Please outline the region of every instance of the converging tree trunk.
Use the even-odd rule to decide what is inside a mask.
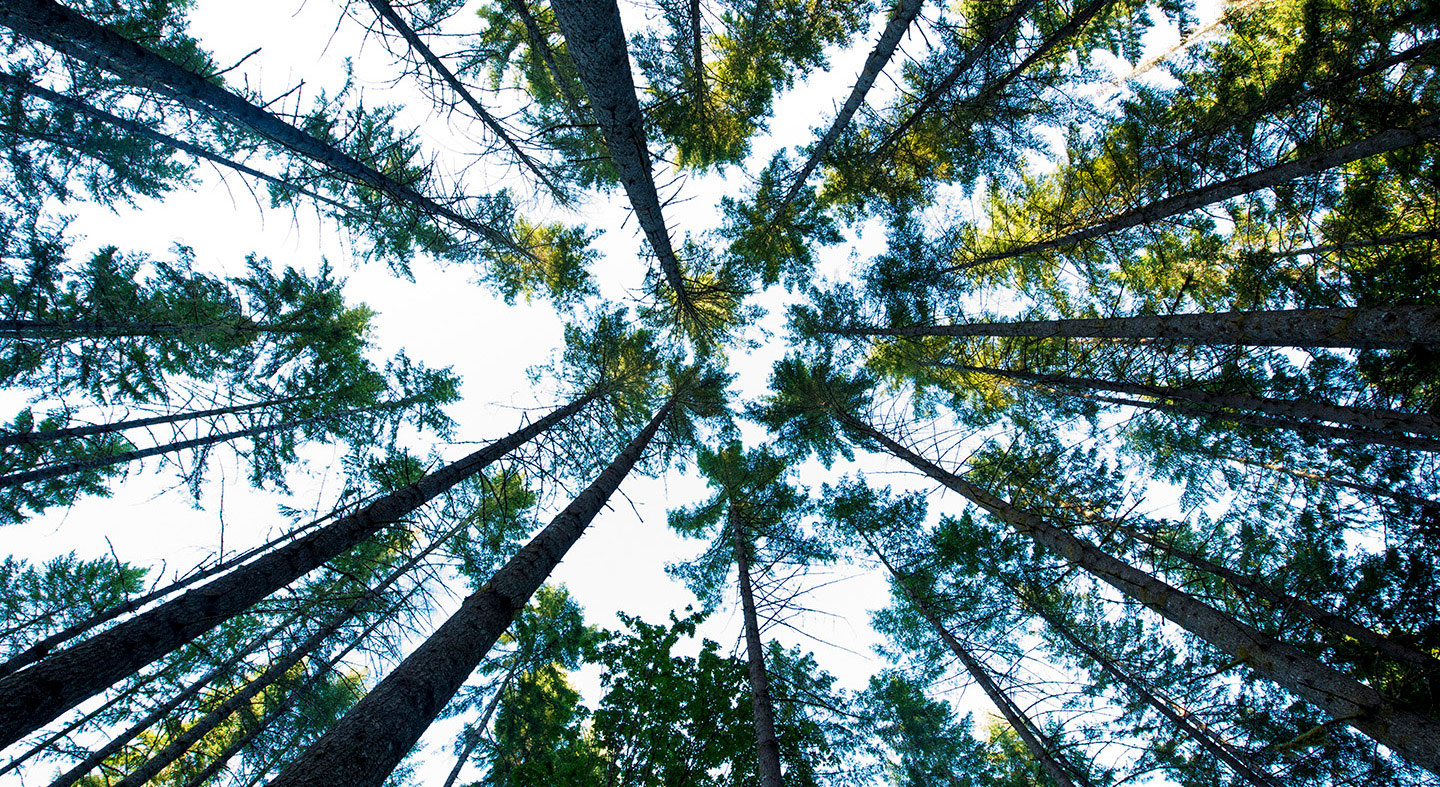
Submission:
[[[1220,458],[1240,464],[1262,468],[1303,480],[1352,490],[1368,495],[1387,498],[1399,502],[1426,508],[1436,508],[1440,506],[1435,500],[1400,492],[1379,485],[1360,483],[1338,478],[1327,474],[1289,467],[1277,463],[1260,461],[1227,455]]]
[[[757,746],[757,759],[760,784],[764,787],[778,787],[782,784],[778,739],[775,728],[773,703],[770,694],[765,664],[764,648],[761,640],[758,620],[750,573],[749,557],[742,523],[732,500],[729,510],[730,525],[745,632],[748,669]]]
[[[462,602],[460,609],[345,715],[335,727],[293,761],[270,783],[270,787],[327,787],[341,783],[358,787],[379,787],[456,692],[593,519],[638,460],[677,401],[674,394],[649,423],[592,483],[480,589]]]
[[[529,425],[453,463],[247,565],[25,669],[0,680],[0,747],[7,746],[80,702],[200,636],[279,589],[353,547],[547,430],[581,410],[597,396],[593,391]]]
[[[27,432],[0,433],[0,446],[24,445],[109,434],[140,428],[181,423],[188,421],[214,417],[220,417],[297,402],[308,399],[317,399],[327,394],[316,393],[219,408],[175,413],[170,415],[132,419],[102,424],[68,427],[51,430],[35,430]]]
[[[452,787],[470,758],[483,739],[484,732],[497,709],[506,688],[518,672],[522,662],[517,658],[507,671],[485,708],[475,728],[475,733],[471,736],[458,756],[456,763],[448,775],[442,787]]]

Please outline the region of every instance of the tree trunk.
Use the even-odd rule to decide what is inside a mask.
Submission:
[[[414,206],[432,216],[443,217],[471,231],[495,245],[529,256],[529,252],[503,233],[442,205],[290,124],[261,107],[95,23],[80,14],[52,0],[9,0],[0,6],[0,24],[71,57],[110,72],[135,85],[160,92],[191,108],[235,123],[333,171]]]
[[[0,339],[66,340],[84,338],[122,338],[184,335],[207,336],[211,335],[234,336],[269,334],[303,334],[311,328],[257,323],[244,319],[232,322],[190,323],[131,323],[104,321],[75,321],[65,322],[23,319],[0,319]]]
[[[1440,439],[1440,418],[1422,413],[1412,413],[1386,409],[1336,405],[1316,401],[1280,399],[1197,389],[1037,373],[1027,371],[963,365],[941,364],[946,367],[1041,384],[1109,391],[1183,401],[1219,408],[1250,410],[1281,418],[1326,421],[1358,429],[1398,433],[1408,432]]]
[[[124,131],[185,153],[197,159],[204,160],[331,206],[345,212],[351,212],[351,208],[343,203],[248,166],[186,141],[167,135],[136,122],[113,114],[76,99],[61,94],[6,73],[0,73],[0,84],[18,93],[28,94],[44,100],[55,106],[63,108],[113,126]],[[84,148],[67,145],[85,154]],[[57,140],[56,144],[66,144]]]
[[[1094,647],[1085,642],[1053,613],[1017,592],[1018,596],[1054,630],[1086,656],[1094,661],[1204,749],[1223,762],[1233,771],[1255,787],[1280,787],[1274,778],[1250,762],[1230,746],[1211,733],[1204,723],[1173,702],[1161,696],[1138,678],[1129,674]]]
[[[0,680],[0,749],[117,681],[195,639],[279,589],[352,548],[543,432],[582,409],[598,394],[591,392],[533,423],[453,463],[239,569],[16,673]]]
[[[1352,307],[1135,316],[888,327],[878,326],[851,326],[818,330],[822,333],[846,336],[947,337],[1009,337],[1165,340],[1189,344],[1259,346],[1326,347],[1365,349],[1405,349],[1415,346],[1440,346],[1440,306],[1397,305],[1377,307]]]
[[[1396,492],[1388,488],[1372,484],[1359,483],[1336,478],[1325,474],[1287,467],[1280,464],[1250,460],[1242,457],[1228,455],[1220,457],[1239,464],[1260,467],[1297,478],[1349,489],[1370,495],[1384,497],[1400,502],[1418,506],[1425,509],[1433,509],[1440,505],[1437,501],[1414,495]]]
[[[475,734],[468,742],[458,757],[457,761],[444,782],[443,787],[452,787],[469,759],[481,741],[484,731],[497,708],[505,689],[518,671],[521,663],[518,657],[508,671],[497,688],[495,694],[488,703],[478,723]]]
[[[1281,185],[1297,178],[1313,175],[1373,156],[1413,146],[1440,136],[1440,115],[1419,119],[1412,128],[1387,129],[1361,140],[1317,153],[1176,195],[1115,215],[1097,223],[1050,240],[1027,244],[996,254],[985,255],[960,264],[941,269],[938,274],[956,273],[995,261],[1067,247],[1083,241],[1144,224],[1152,223],[1224,200]]]
[[[729,512],[730,525],[745,632],[749,680],[752,696],[752,704],[757,745],[757,762],[760,787],[780,787],[782,782],[778,738],[775,730],[773,705],[769,689],[764,650],[761,640],[749,566],[749,558],[738,512],[732,501]]]
[[[45,752],[56,743],[121,703],[134,698],[143,687],[156,680],[159,675],[151,675],[112,697],[91,711],[68,723],[60,729],[50,734],[18,756],[0,767],[0,775],[10,772],[32,758]]]
[[[577,96],[573,94],[569,82],[559,69],[555,54],[549,45],[548,38],[527,6],[525,0],[507,0],[507,6],[520,18],[531,40],[531,45],[539,51],[542,59],[555,82],[557,89],[565,101],[574,121],[579,122],[586,115]]]
[[[1006,719],[1034,758],[1059,787],[1074,787],[1068,768],[1060,763],[1039,738],[1038,729],[1019,707],[1015,705],[1001,687],[994,681],[981,663],[944,625],[935,613],[907,583],[906,578],[892,565],[867,532],[859,531],[863,539],[884,565],[906,597],[925,618],[935,632],[960,661],[967,671]]]
[[[772,213],[782,213],[793,201],[813,171],[847,127],[855,114],[864,103],[866,95],[897,49],[902,37],[923,6],[923,0],[899,0],[892,13],[882,36],[870,53],[845,103],[824,135],[811,151],[805,163],[795,175],[791,185],[779,203],[773,207]]]
[[[168,415],[133,419],[103,424],[69,427],[45,431],[36,430],[14,433],[0,433],[0,447],[18,445],[31,445],[39,443],[107,434],[146,427],[179,423],[186,421],[228,415],[310,399],[318,398],[326,394],[308,394],[264,401],[250,404],[183,412]]]
[[[101,748],[89,754],[79,763],[51,782],[50,787],[70,787],[91,771],[122,750],[131,741],[195,696],[289,626],[301,616],[301,611],[296,611],[277,624],[246,643],[223,662],[213,668],[159,705],[144,717],[113,738]]]
[[[471,109],[481,121],[507,147],[511,150],[521,163],[541,180],[557,200],[565,201],[563,192],[544,171],[516,142],[510,134],[458,78],[433,52],[386,0],[366,0],[379,17],[396,30],[411,48]]]
[[[1287,258],[1305,255],[1317,255],[1340,251],[1356,250],[1391,245],[1398,245],[1418,241],[1440,239],[1440,230],[1428,230],[1372,237],[1359,240],[1270,252],[1271,258]]]
[[[852,415],[835,411],[836,418],[855,431],[875,441],[897,456],[1061,557],[1085,570],[1220,650],[1246,663],[1256,674],[1283,687],[1425,769],[1440,774],[1440,723],[1396,704],[1368,686],[1259,631],[1108,554],[1091,543],[1054,526],[1041,517],[1015,507],[929,461]]]
[[[1094,523],[1097,527],[1113,528],[1173,558],[1181,561],[1201,571],[1222,579],[1234,587],[1266,600],[1278,609],[1297,612],[1317,626],[1339,635],[1356,641],[1400,662],[1417,666],[1428,673],[1440,670],[1440,660],[1429,654],[1386,637],[1339,614],[1328,611],[1314,604],[1273,587],[1263,579],[1243,574],[1216,563],[1200,555],[1174,546],[1152,535],[1118,521],[1107,520]]]
[[[646,134],[629,63],[627,46],[618,8],[613,0],[552,0],[551,6],[588,97],[591,108],[633,209],[682,312],[688,316],[695,313],[678,260],[673,249],[653,177]]]
[[[463,601],[460,609],[342,718],[340,722],[271,781],[269,787],[329,787],[338,783],[359,787],[379,787],[416,742],[583,532],[643,453],[676,401],[675,394],[601,475],[480,589]]]

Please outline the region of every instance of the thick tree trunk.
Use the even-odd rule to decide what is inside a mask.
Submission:
[[[481,121],[517,158],[528,169],[539,178],[557,199],[564,201],[564,193],[534,160],[519,146],[507,130],[478,100],[473,94],[458,78],[433,52],[386,0],[366,0],[379,17],[391,26],[406,42],[411,49],[465,102]]]
[[[879,326],[851,326],[818,330],[822,333],[846,336],[945,337],[1009,337],[1162,340],[1188,344],[1258,346],[1333,347],[1361,349],[1405,349],[1415,346],[1440,346],[1440,306],[1397,305],[1381,307],[1355,307],[1207,313],[975,323],[955,325]]]
[[[1279,782],[1214,735],[1203,722],[1120,667],[1094,647],[1084,641],[1053,613],[1017,593],[1028,607],[1045,620],[1049,626],[1082,653],[1094,661],[1143,700],[1148,705],[1167,719],[1178,729],[1248,782],[1255,787],[1279,787]]]
[[[81,61],[113,73],[135,85],[160,92],[196,110],[231,121],[337,173],[414,206],[432,216],[443,217],[494,244],[529,256],[529,252],[503,233],[442,205],[277,117],[261,107],[95,23],[80,14],[52,0],[9,0],[0,6],[0,23],[16,32]]]
[[[841,135],[864,102],[869,90],[892,57],[905,33],[922,8],[924,0],[899,0],[880,39],[870,53],[845,103],[822,138],[817,142],[779,203],[772,208],[773,213],[783,212],[793,201],[811,174]]]
[[[1392,659],[1416,666],[1427,672],[1440,671],[1440,660],[1429,654],[1386,637],[1339,614],[1333,613],[1307,601],[1275,588],[1261,578],[1242,574],[1210,560],[1201,555],[1176,547],[1153,535],[1118,521],[1094,522],[1097,527],[1112,528],[1201,571],[1222,579],[1234,587],[1267,601],[1278,609],[1297,612],[1317,626],[1346,638],[1350,638]]]
[[[675,404],[674,396],[601,475],[480,589],[465,600],[459,610],[344,716],[340,722],[271,781],[270,787],[329,787],[340,783],[356,787],[379,787],[443,708],[583,532],[640,457]]]
[[[937,615],[908,584],[906,579],[889,561],[867,532],[861,531],[860,535],[884,565],[906,597],[925,618],[934,631],[960,661],[967,671],[1009,723],[1031,754],[1059,787],[1074,787],[1068,768],[1059,762],[1040,738],[1035,725],[992,678],[984,666],[944,625]]]
[[[646,133],[629,63],[628,51],[618,8],[613,0],[552,0],[551,6],[588,97],[589,103],[630,202],[682,313],[693,316],[695,310],[671,242],[653,177]]]
[[[224,661],[217,665],[154,708],[144,717],[114,737],[102,747],[86,756],[82,761],[51,782],[50,787],[70,787],[91,771],[119,752],[136,737],[165,718],[172,712],[194,697],[288,627],[302,615],[298,610],[283,620],[250,640]]]
[[[523,428],[451,464],[245,566],[8,677],[0,680],[0,749],[110,685],[189,642],[380,531],[583,408],[597,395],[592,392]]]
[[[927,460],[853,415],[836,411],[835,417],[853,430],[877,442],[897,456],[1064,559],[1080,567],[1217,648],[1247,664],[1256,674],[1280,685],[1419,766],[1440,774],[1440,723],[1396,704],[1370,687],[1257,630],[1106,553],[1093,544],[1050,524],[1043,518],[1013,506]]]
[[[210,162],[242,174],[250,176],[279,188],[301,195],[348,213],[352,210],[345,204],[218,154],[194,144],[162,133],[134,121],[113,114],[6,73],[0,73],[0,85],[18,93],[33,95],[54,105],[107,124],[124,131],[185,153],[197,159]],[[67,145],[85,155],[84,147]],[[47,140],[62,144],[67,144],[58,140]]]
[[[444,782],[443,787],[453,787],[465,765],[482,740],[484,731],[499,705],[504,691],[519,669],[521,661],[517,658],[505,675],[497,688],[495,693],[489,701],[477,724],[475,733],[458,756],[457,761]]]
[[[770,694],[764,654],[750,574],[748,551],[738,513],[732,502],[729,512],[733,551],[737,567],[737,578],[744,622],[749,679],[756,736],[758,773],[761,787],[780,787],[782,783],[778,739],[775,728],[773,703]]]
[[[110,711],[121,703],[131,700],[145,687],[157,679],[158,675],[151,675],[112,697],[92,710],[68,723],[63,727],[53,732],[18,756],[0,767],[0,775],[10,772],[34,757],[48,751],[53,746],[93,720]]]
[[[1045,385],[1101,390],[1189,402],[1214,407],[1254,411],[1279,418],[1327,421],[1358,429],[1386,432],[1420,434],[1440,439],[1440,418],[1426,414],[1375,408],[1336,405],[1316,401],[1281,399],[1233,393],[1215,392],[1198,389],[1039,373],[1020,370],[953,364],[940,364],[945,367]]]
[[[145,427],[165,425],[206,418],[219,417],[321,397],[325,394],[308,394],[264,401],[255,403],[203,410],[182,412],[169,415],[132,419],[104,424],[69,427],[45,431],[38,430],[20,433],[0,433],[0,447],[16,445],[30,445],[46,442],[108,434]]]
[[[997,254],[985,255],[960,264],[941,269],[938,274],[956,273],[992,262],[1053,250],[1129,228],[1158,221],[1231,198],[1278,186],[1298,178],[1321,173],[1369,157],[1413,146],[1440,136],[1440,115],[1419,119],[1412,128],[1387,129],[1355,142],[1179,194],[1115,215],[1097,223],[1065,234],[1055,239],[1026,244]]]

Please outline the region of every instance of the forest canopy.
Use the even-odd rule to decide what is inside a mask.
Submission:
[[[1440,785],[1440,7],[1389,0],[640,0],[353,0],[232,4],[174,0],[2,0],[0,21],[0,534],[0,781],[61,787],[253,785],[1013,787]]]

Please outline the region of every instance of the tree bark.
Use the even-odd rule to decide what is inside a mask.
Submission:
[[[505,689],[518,671],[521,663],[518,657],[508,671],[497,688],[495,694],[488,703],[476,727],[476,733],[468,742],[457,758],[457,762],[448,775],[442,787],[452,787],[469,759],[481,741],[485,729],[497,708]]]
[[[531,40],[531,45],[539,51],[542,59],[555,82],[557,89],[565,101],[573,119],[577,122],[586,115],[577,96],[573,94],[569,82],[559,69],[555,54],[549,45],[548,38],[527,6],[525,0],[507,0],[507,4],[522,22]]]
[[[1164,340],[1190,344],[1217,345],[1318,347],[1390,350],[1406,349],[1415,346],[1440,346],[1440,306],[1390,306],[1252,311],[974,323],[954,325],[880,326],[852,326],[818,330],[822,333],[846,336],[946,337],[1011,337]]]
[[[1038,729],[1019,707],[1015,705],[1001,687],[994,681],[981,663],[944,625],[936,614],[907,583],[906,579],[891,563],[866,532],[860,530],[860,535],[884,565],[906,597],[925,618],[934,631],[958,659],[994,705],[999,709],[1031,754],[1059,787],[1074,787],[1068,768],[1060,763],[1039,738]]]
[[[782,783],[778,738],[775,730],[773,705],[769,689],[764,650],[760,635],[758,619],[751,580],[747,549],[738,512],[733,502],[729,508],[730,525],[745,632],[749,679],[756,736],[758,773],[761,787],[780,787]]]
[[[344,716],[340,722],[271,781],[269,787],[329,787],[338,783],[360,787],[379,787],[447,703],[583,532],[643,453],[676,402],[674,395],[601,475],[491,578],[490,582],[463,602],[459,610]]]
[[[950,274],[1018,256],[1054,250],[1125,229],[1154,222],[1235,197],[1280,185],[1301,177],[1318,174],[1369,157],[1413,146],[1440,136],[1440,115],[1420,119],[1410,128],[1386,129],[1359,141],[1344,145],[1169,197],[1113,216],[1084,228],[1067,233],[1055,239],[1025,244],[1000,253],[987,255],[939,270],[937,274]]]
[[[233,122],[337,173],[414,206],[432,216],[443,217],[494,244],[530,257],[530,253],[502,232],[467,217],[427,197],[294,126],[249,101],[99,25],[53,0],[9,0],[0,6],[0,23],[16,32],[81,61],[110,72],[135,85],[160,92],[193,109]]]
[[[1069,562],[1075,564],[1217,648],[1247,664],[1256,674],[1281,686],[1391,749],[1404,759],[1440,775],[1440,722],[1401,707],[1370,687],[1323,664],[1299,651],[1104,552],[1098,547],[1055,526],[1039,516],[1017,508],[927,460],[848,412],[834,412],[836,419],[874,441],[946,487],[958,493]]]
[[[588,97],[589,103],[633,209],[682,312],[692,316],[695,311],[678,260],[673,249],[653,177],[647,139],[630,67],[627,46],[618,8],[613,0],[552,0],[551,6]]]
[[[1221,458],[1240,464],[1256,467],[1260,467],[1301,479],[1349,489],[1373,496],[1385,497],[1401,503],[1406,503],[1424,508],[1435,508],[1440,505],[1437,501],[1414,495],[1400,493],[1379,485],[1359,483],[1336,478],[1325,474],[1288,467],[1277,463],[1263,462],[1228,455]]]
[[[133,419],[103,424],[69,427],[47,431],[33,430],[28,432],[0,433],[0,447],[18,445],[31,445],[39,443],[107,434],[145,427],[173,424],[191,420],[230,415],[257,409],[287,404],[307,399],[318,398],[326,394],[308,394],[264,401],[250,404],[183,412],[167,415]]]
[[[598,396],[593,391],[533,423],[449,465],[243,567],[10,676],[0,680],[0,749],[107,687],[200,636],[279,589],[367,539],[576,412]]]
[[[784,211],[793,201],[811,174],[841,135],[864,102],[869,90],[892,57],[905,33],[923,6],[923,0],[899,0],[880,39],[870,53],[845,103],[822,138],[817,142],[780,201],[771,211],[777,214]]]
[[[157,679],[158,675],[151,675],[104,702],[91,711],[68,723],[60,729],[52,733],[0,768],[0,775],[10,772],[32,758],[43,753],[56,743],[121,703],[132,699],[142,688]]]
[[[1440,230],[1427,230],[1372,237],[1359,240],[1270,252],[1271,258],[1287,258],[1305,255],[1316,255],[1342,251],[1346,251],[1409,243],[1414,241],[1435,240],[1440,239]]]

